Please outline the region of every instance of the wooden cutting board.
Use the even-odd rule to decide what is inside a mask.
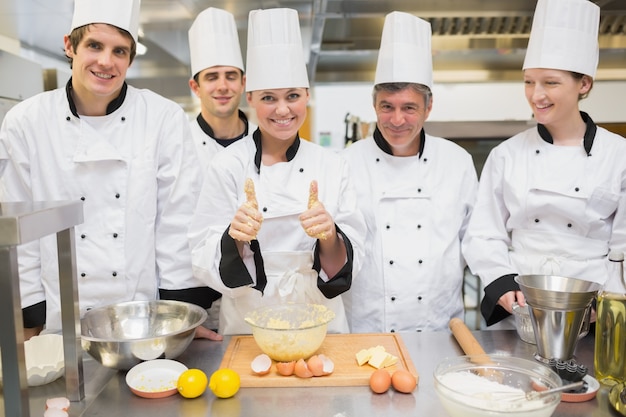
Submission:
[[[277,373],[274,362],[269,373],[261,376],[254,374],[251,370],[250,365],[253,359],[262,352],[254,340],[253,336],[232,336],[219,368],[231,368],[241,376],[241,387],[285,387],[336,386],[368,386],[371,373],[376,369],[368,365],[358,366],[355,356],[358,351],[378,345],[384,346],[386,351],[398,357],[398,364],[385,368],[391,372],[397,369],[406,369],[417,377],[417,372],[406,348],[399,334],[391,333],[387,334],[328,334],[317,353],[325,355],[333,360],[335,366],[334,371],[331,375],[303,379],[295,376],[282,376]]]

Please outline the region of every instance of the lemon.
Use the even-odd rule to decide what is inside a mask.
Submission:
[[[209,387],[214,394],[219,398],[229,398],[235,395],[238,391],[240,387],[240,377],[238,373],[231,369],[226,368],[224,369],[219,369],[212,374],[209,381]]]
[[[196,369],[187,369],[179,377],[177,381],[177,390],[184,398],[197,398],[205,392],[208,382],[207,375],[202,370]]]

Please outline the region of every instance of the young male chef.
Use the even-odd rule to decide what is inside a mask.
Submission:
[[[165,277],[171,282],[184,282],[192,275],[190,256],[186,234],[201,182],[201,175],[186,116],[179,105],[148,90],[135,89],[125,82],[126,73],[135,55],[139,22],[140,0],[76,0],[70,35],[64,36],[64,47],[72,69],[72,77],[63,88],[39,94],[18,104],[5,117],[0,134],[11,161],[4,175],[7,190],[6,201],[74,200],[83,202],[84,223],[75,227],[76,261],[81,314],[88,309],[112,303],[133,300],[151,300],[157,298],[159,281]],[[21,292],[25,326],[35,332],[45,324],[47,330],[58,331],[61,327],[56,249],[54,236],[21,248],[19,255]]]
[[[432,108],[432,79],[431,28],[429,23],[409,13],[391,12],[385,19],[376,71],[373,102],[377,117],[377,124],[373,136],[356,142],[343,151],[355,178],[359,204],[368,226],[366,254],[363,267],[353,283],[352,290],[343,296],[352,332],[384,332],[441,330],[447,328],[450,318],[463,316],[462,287],[465,263],[461,255],[460,245],[474,202],[477,185],[477,176],[470,154],[459,146],[445,139],[428,135],[423,128]]]
[[[215,154],[244,137],[256,129],[255,125],[251,124],[239,106],[245,87],[244,67],[235,19],[231,13],[217,8],[210,7],[199,13],[188,32],[191,63],[191,78],[189,82],[190,88],[200,100],[200,112],[190,125],[202,175],[206,174],[210,162]],[[181,282],[163,277],[159,288],[160,298],[180,300],[194,303],[208,310],[209,318],[205,326],[212,329],[217,329],[221,294],[205,284],[197,278],[190,276],[188,280]],[[222,337],[200,326],[196,331],[196,337],[205,337],[211,339],[220,339]]]

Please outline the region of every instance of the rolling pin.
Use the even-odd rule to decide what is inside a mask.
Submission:
[[[466,355],[486,355],[486,353],[480,344],[475,338],[464,322],[458,318],[452,318],[449,323],[449,327],[457,341]]]
[[[449,323],[449,327],[457,341],[466,355],[470,356],[470,361],[478,365],[492,365],[493,363],[491,357],[487,354],[466,325],[460,318],[452,318]],[[487,368],[474,370],[479,375],[489,377],[497,380],[501,380],[502,376],[500,372]]]

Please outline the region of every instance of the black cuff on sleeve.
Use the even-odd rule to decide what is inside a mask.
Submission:
[[[46,321],[46,301],[41,302],[22,309],[23,323],[25,328],[34,328],[39,327],[44,325]]]
[[[518,274],[509,274],[500,277],[484,288],[485,295],[481,303],[481,312],[486,321],[487,326],[493,325],[511,315],[505,309],[497,304],[500,297],[504,294],[510,291],[519,291],[519,286],[514,279]]]
[[[340,234],[343,239],[346,249],[347,257],[347,261],[337,274],[326,282],[319,277],[319,273],[321,269],[321,264],[319,254],[319,245],[315,246],[313,269],[318,272],[317,287],[327,299],[331,299],[349,290],[351,286],[353,266],[353,248],[350,241],[346,235],[341,231],[339,227],[335,226],[337,234]]]
[[[171,300],[182,301],[194,304],[206,309],[210,308],[213,302],[219,299],[222,295],[217,291],[209,287],[197,287],[191,288],[177,290],[159,289],[160,299],[165,300]]]
[[[238,251],[235,240],[228,234],[228,227],[221,238],[221,246],[222,256],[220,261],[219,270],[222,281],[228,288],[235,288],[252,285],[253,281]]]

